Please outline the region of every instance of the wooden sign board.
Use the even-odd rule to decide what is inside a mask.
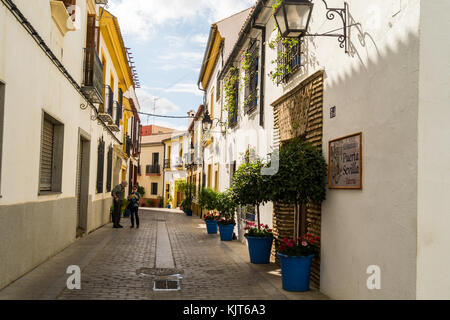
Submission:
[[[358,133],[330,141],[329,144],[329,161],[328,165],[329,167],[329,189],[362,189],[362,133]]]

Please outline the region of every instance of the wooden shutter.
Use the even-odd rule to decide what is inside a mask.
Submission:
[[[104,167],[104,162],[105,146],[105,142],[100,140],[98,148],[98,156],[97,185],[97,193],[103,193],[103,187]]]
[[[95,39],[96,41],[96,16],[94,15],[88,15],[87,20],[87,32],[86,47],[89,48],[95,48],[96,44]]]
[[[47,120],[44,120],[43,126],[42,137],[41,155],[40,178],[40,191],[52,191],[53,164],[54,142],[54,124]]]
[[[113,151],[112,147],[109,147],[108,151],[107,160],[107,184],[106,186],[107,190],[105,191],[109,192],[111,191],[112,185],[112,165],[113,155]]]
[[[152,162],[155,166],[159,164],[159,153],[153,153],[153,162]]]

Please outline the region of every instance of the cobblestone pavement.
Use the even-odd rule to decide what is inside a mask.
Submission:
[[[187,217],[182,213],[171,210],[140,210],[141,229],[129,229],[129,219],[122,219],[123,229],[114,229],[108,225],[77,241],[71,246],[7,287],[0,291],[0,299],[65,299],[88,300],[98,299],[137,300],[145,299],[158,300],[174,299],[181,300],[267,300],[304,299],[327,299],[316,290],[305,293],[292,293],[282,290],[280,271],[276,265],[254,265],[249,263],[247,246],[237,241],[229,242],[220,241],[219,235],[208,235],[203,221],[196,217]],[[136,274],[137,270],[143,268],[154,268],[158,265],[156,260],[157,240],[157,224],[164,220],[168,232],[175,268],[183,272],[180,291],[162,292],[153,291],[153,278]],[[65,271],[69,265],[78,265],[81,269],[81,290],[70,290],[65,287],[68,276]]]

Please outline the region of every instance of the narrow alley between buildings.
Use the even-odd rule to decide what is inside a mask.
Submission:
[[[276,264],[262,265],[249,264],[247,246],[238,241],[226,242],[220,241],[219,235],[208,235],[204,222],[197,217],[187,217],[179,210],[156,209],[141,209],[141,225],[139,229],[131,229],[129,219],[122,219],[123,229],[113,229],[110,224],[77,241],[57,255],[0,291],[0,299],[18,299],[35,300],[42,299],[111,300],[203,300],[207,299],[228,300],[256,300],[327,299],[315,289],[305,293],[293,293],[282,290],[280,269]],[[179,273],[182,278],[180,282],[180,291],[154,291],[154,278],[150,274],[152,270],[165,270],[170,269]],[[79,266],[81,270],[81,289],[68,290],[66,283],[70,275],[66,273],[68,266]]]

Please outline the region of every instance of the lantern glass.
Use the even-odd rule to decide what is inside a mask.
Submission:
[[[275,13],[275,18],[277,23],[279,27],[280,32],[283,37],[298,37],[306,33],[307,31],[313,7],[313,3],[308,0],[284,0],[283,2]]]
[[[288,28],[290,31],[290,36],[298,36],[302,33],[306,33],[308,26],[310,14],[312,9],[309,3],[298,5],[294,5],[286,4],[286,13]]]
[[[207,110],[202,121],[202,128],[204,132],[208,132],[210,130],[212,123],[212,121],[209,114],[208,110]]]
[[[287,28],[285,17],[284,11],[285,12],[283,5],[282,7],[281,5],[275,13],[275,19],[281,34],[283,35],[286,34]]]

